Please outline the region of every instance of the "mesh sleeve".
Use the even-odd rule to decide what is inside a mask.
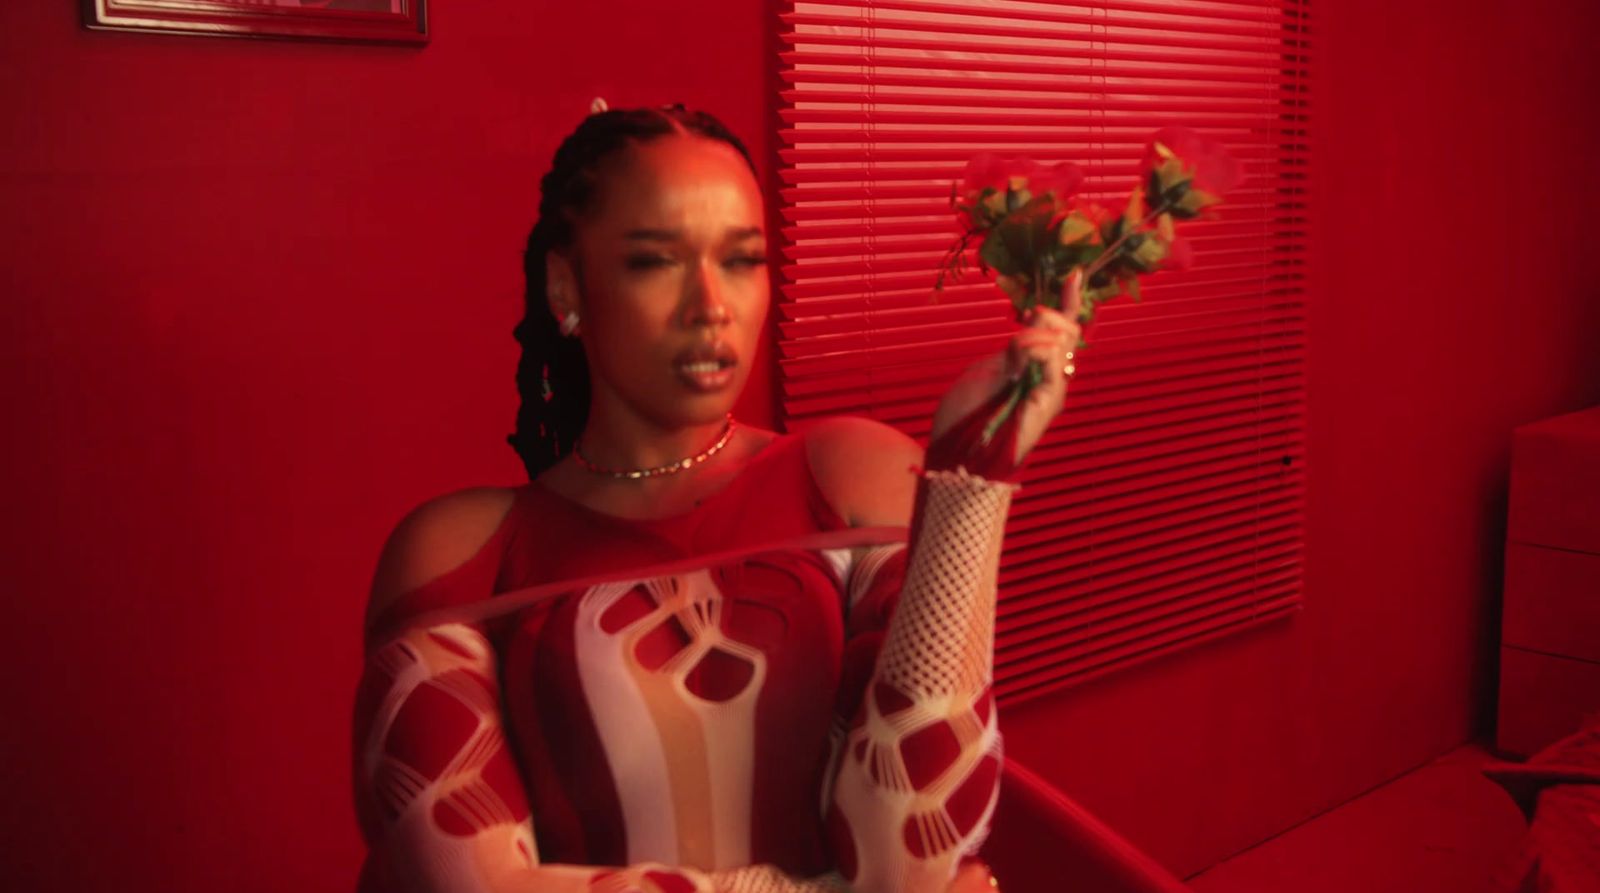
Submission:
[[[829,833],[842,874],[862,893],[945,890],[962,860],[975,854],[986,834],[998,790],[1001,748],[991,689],[996,571],[1005,518],[1015,485],[981,478],[959,469],[926,471],[919,483],[909,550],[878,549],[857,561],[849,582],[849,630],[861,641],[873,641],[875,627],[886,623],[868,679],[838,753],[828,816]]]

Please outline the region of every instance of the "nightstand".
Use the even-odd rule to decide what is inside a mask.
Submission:
[[[1513,433],[1512,460],[1504,590],[1497,747],[1506,753],[1525,756],[1578,729],[1585,714],[1600,712],[1600,406],[1520,426]]]

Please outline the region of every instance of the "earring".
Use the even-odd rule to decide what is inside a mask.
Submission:
[[[579,314],[575,311],[568,311],[562,318],[560,322],[560,331],[563,336],[570,337],[575,333],[579,326]]]

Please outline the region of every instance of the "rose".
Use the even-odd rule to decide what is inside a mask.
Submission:
[[[962,237],[946,255],[944,268],[951,276],[961,276],[964,253],[974,247],[980,267],[998,277],[1001,288],[1020,306],[1031,306],[1059,275],[1089,252],[1090,244],[1072,245],[1057,242],[1062,222],[1071,216],[1074,229],[1068,233],[1069,239],[1097,235],[1081,232],[1089,207],[1079,202],[1077,216],[1071,214],[1076,192],[1083,180],[1082,168],[1070,162],[1042,165],[1029,159],[982,154],[973,158],[952,197]],[[1050,252],[1058,243],[1063,247],[1056,255]]]
[[[1183,127],[1166,127],[1153,135],[1146,148],[1146,165],[1151,166],[1169,154],[1180,159],[1193,176],[1196,187],[1220,195],[1233,189],[1242,178],[1242,170],[1223,144],[1208,138],[1191,129]],[[1160,152],[1158,146],[1166,147],[1167,153]]]
[[[985,228],[994,224],[1002,217],[1026,205],[1031,201],[1047,197],[1055,204],[1063,203],[1076,193],[1083,180],[1082,169],[1070,162],[1043,166],[1027,158],[986,154],[976,155],[969,163],[958,193],[957,206],[969,228]]]
[[[1058,207],[1066,203],[1075,196],[1084,178],[1082,170],[1079,166],[1071,162],[1061,162],[1053,165],[1034,165],[1033,169],[1026,175],[1030,187],[1035,195],[1051,194],[1055,203]]]
[[[1237,162],[1220,143],[1210,140],[1187,128],[1169,127],[1156,132],[1147,146],[1143,165],[1146,185],[1152,203],[1169,210],[1174,216],[1184,219],[1196,218],[1205,209],[1220,202],[1222,195],[1236,186],[1242,178],[1242,171]]]
[[[1028,189],[1034,195],[1052,192],[1057,201],[1062,201],[1075,194],[1083,179],[1082,169],[1071,161],[1050,165],[1042,165],[1028,158],[983,153],[971,158],[959,191],[967,199],[979,198],[986,189],[998,191]]]
[[[1014,195],[1018,204],[1026,201],[1027,176],[1034,164],[1027,159],[983,153],[973,157],[968,165],[960,188],[958,205],[970,228],[977,229],[986,228],[1015,207],[1010,201]]]
[[[1025,176],[1033,162],[1021,158],[1000,156],[989,153],[980,153],[969,160],[960,189],[961,197],[972,198],[988,188],[1004,191],[1013,176]]]
[[[1007,212],[1006,200],[1015,170],[1023,160],[982,153],[970,159],[961,184],[952,189],[951,202],[957,213],[957,223],[966,238],[975,238],[979,243],[988,229]]]

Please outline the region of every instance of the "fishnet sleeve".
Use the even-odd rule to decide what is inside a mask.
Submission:
[[[620,867],[539,863],[526,792],[504,737],[495,652],[479,628],[463,624],[451,624],[412,630],[368,654],[358,697],[354,752],[357,808],[371,853],[362,881],[362,893],[767,893],[819,893],[849,889],[836,877],[797,880],[766,864],[713,873],[651,863]]]
[[[998,790],[1001,749],[991,690],[996,572],[1005,518],[1015,485],[975,476],[959,468],[925,472],[919,483],[909,549],[882,548],[857,560],[848,583],[852,644],[869,641],[877,648],[871,674],[857,703],[844,703],[854,718],[838,751],[828,814],[829,833],[842,874],[862,893],[945,890],[963,858],[974,855],[985,837]]]

